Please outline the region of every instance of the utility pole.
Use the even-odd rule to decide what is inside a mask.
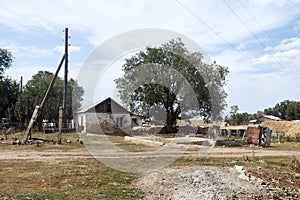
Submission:
[[[68,88],[68,45],[69,47],[68,40],[69,37],[68,32],[68,28],[65,28],[65,61],[64,80],[64,87],[63,100],[63,104],[60,108],[59,106],[59,121],[58,140],[58,144],[61,144],[62,136],[62,129],[63,127],[67,128],[67,115],[66,117],[67,109],[67,100],[68,92],[67,94]]]
[[[20,91],[22,94],[23,88],[23,76],[21,76],[20,85]]]
[[[65,62],[64,79],[64,89],[63,106],[63,118],[65,119],[64,122],[64,126],[66,126],[67,118],[66,119],[67,107],[67,99],[68,93],[67,95],[68,87],[68,45],[69,47],[68,40],[69,36],[68,35],[68,28],[65,28]]]
[[[55,73],[50,83],[42,101],[43,102],[39,103],[41,104],[36,106],[30,121],[28,125],[23,139],[22,144],[26,144],[27,140],[31,138],[31,130],[40,112],[40,111],[43,107],[48,98],[49,95],[52,90],[54,83],[62,65],[65,59],[65,55],[64,55],[61,60]]]

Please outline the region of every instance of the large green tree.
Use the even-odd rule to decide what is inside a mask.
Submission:
[[[40,104],[54,75],[50,72],[46,71],[39,71],[37,74],[33,75],[31,80],[28,81],[22,92],[22,94],[15,105],[14,109],[14,113],[18,120],[22,122],[28,122],[30,119],[34,110],[35,106]],[[50,94],[37,120],[37,124],[40,125],[42,121],[42,119],[46,119],[52,121],[58,120],[58,116],[59,108],[62,104],[63,94],[63,80],[58,76]],[[72,108],[76,109],[80,107],[82,99],[83,93],[84,93],[83,88],[79,86],[75,80],[71,79],[68,82],[68,94],[67,105],[68,105],[66,114],[68,119],[72,119],[73,115]],[[73,93],[73,98],[71,97]]]
[[[161,118],[165,120],[162,123],[169,129],[175,125],[177,119],[181,117],[192,117],[192,115],[200,115],[206,120],[219,118],[226,104],[225,99],[227,95],[223,88],[226,83],[226,76],[228,73],[228,69],[215,63],[211,64],[205,63],[201,52],[189,52],[181,40],[177,39],[168,42],[159,47],[147,47],[145,51],[142,51],[125,60],[125,64],[123,66],[124,76],[115,80],[123,104],[127,106],[130,111],[144,116],[151,117],[155,116],[156,120]]]

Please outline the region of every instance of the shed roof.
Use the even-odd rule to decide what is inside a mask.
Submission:
[[[262,115],[261,118],[266,118],[267,119],[274,120],[278,121],[281,120],[280,118],[272,115]]]
[[[108,98],[102,101],[85,108],[82,109],[77,112],[78,113],[114,113],[124,113],[129,114],[129,111],[123,107],[111,98],[109,96]]]

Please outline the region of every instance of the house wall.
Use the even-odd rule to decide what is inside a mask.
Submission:
[[[82,133],[86,133],[86,113],[78,113],[77,116],[77,122],[78,128],[77,126],[78,132]]]
[[[105,123],[106,125],[111,126],[117,127],[117,121],[119,121],[120,123],[120,119],[122,119],[122,123],[121,123],[122,127],[118,127],[120,128],[125,131],[129,131],[131,127],[131,118],[129,114],[120,114],[100,113],[80,113],[77,115],[78,125],[82,127],[81,133],[96,133],[100,132],[103,128],[100,127],[100,124]]]

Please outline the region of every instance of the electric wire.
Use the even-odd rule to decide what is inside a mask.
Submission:
[[[178,0],[175,1],[188,12],[192,15],[201,23],[210,30],[216,35],[230,46],[236,51],[239,53],[249,61],[252,63],[252,60],[244,53],[239,49],[234,46],[231,42],[226,39],[220,34],[216,31],[204,21],[191,10]],[[287,88],[294,93],[297,93],[298,95],[298,91],[293,90],[284,83],[282,81],[278,80],[271,75],[270,76],[270,77],[277,85],[279,81],[282,84],[278,84],[281,86]],[[269,72],[265,70],[260,66],[255,63],[253,63],[254,65],[255,66],[265,73],[269,73]]]
[[[268,50],[267,49],[267,47],[257,36],[249,27],[241,18],[228,3],[224,0],[222,0],[223,2],[231,11],[238,19],[246,28],[251,34],[260,44],[264,49],[269,52],[269,53],[273,59],[283,70],[284,71],[285,71],[287,75],[295,81],[299,81],[297,80],[291,75],[289,71],[287,71],[285,67],[280,63],[274,55],[273,53]]]

